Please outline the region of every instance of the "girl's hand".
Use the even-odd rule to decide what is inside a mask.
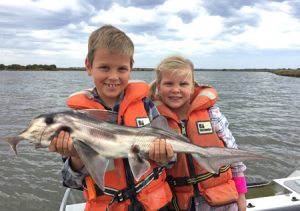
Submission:
[[[166,164],[173,158],[174,154],[173,149],[171,144],[166,143],[166,140],[164,139],[157,139],[151,144],[149,152],[149,158],[154,161],[161,164]]]

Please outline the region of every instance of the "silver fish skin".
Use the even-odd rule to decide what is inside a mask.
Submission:
[[[218,173],[220,167],[226,165],[237,162],[254,159],[271,159],[268,157],[244,150],[235,149],[212,147],[205,148],[189,143],[189,139],[182,135],[176,133],[169,128],[166,119],[162,117],[155,118],[150,124],[140,128],[121,126],[116,124],[117,118],[117,113],[99,110],[87,109],[89,110],[71,111],[65,111],[40,115],[34,118],[26,129],[16,136],[5,139],[11,146],[14,151],[17,152],[16,147],[19,142],[24,139],[29,141],[34,144],[36,148],[43,147],[48,147],[55,136],[62,130],[69,132],[71,137],[74,141],[74,146],[88,171],[98,185],[103,191],[104,187],[104,175],[109,163],[109,159],[128,158],[129,164],[134,177],[137,181],[149,170],[150,164],[148,160],[148,156],[151,143],[158,138],[164,138],[167,143],[171,144],[175,153],[187,153],[191,154],[198,164],[210,172],[214,173]]]

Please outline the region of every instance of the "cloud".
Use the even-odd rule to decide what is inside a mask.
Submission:
[[[89,34],[94,30],[104,24],[112,24],[124,31],[130,36],[135,44],[135,66],[146,67],[154,67],[162,58],[171,54],[180,54],[195,59],[195,66],[204,64],[209,67],[222,66],[235,66],[237,55],[243,63],[238,62],[237,68],[253,66],[253,61],[259,54],[259,65],[265,65],[268,61],[271,68],[278,64],[270,61],[271,55],[279,59],[282,64],[289,67],[299,67],[299,61],[290,60],[300,53],[300,28],[299,15],[300,3],[296,1],[263,1],[241,0],[232,1],[226,0],[221,1],[217,0],[191,0],[187,3],[180,0],[120,0],[116,1],[106,0],[99,1],[91,0],[20,0],[10,1],[0,0],[0,49],[1,63],[7,64],[16,63],[26,64],[37,63],[54,63],[60,66],[83,66],[83,61],[87,51],[87,42]],[[280,59],[278,52],[285,52]],[[216,60],[222,63],[210,62]],[[268,56],[263,55],[268,52]]]

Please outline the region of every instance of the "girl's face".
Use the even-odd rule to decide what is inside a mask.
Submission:
[[[157,87],[158,89],[158,93],[162,102],[168,107],[174,111],[175,113],[180,114],[184,113],[186,115],[190,105],[191,97],[193,93],[194,89],[192,74],[188,74],[191,70],[189,69],[182,69],[184,70],[170,71],[160,73],[162,74],[161,80]],[[186,73],[187,74],[182,74],[182,73]]]

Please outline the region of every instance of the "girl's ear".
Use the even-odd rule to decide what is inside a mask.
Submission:
[[[88,75],[91,76],[92,68],[88,59],[87,57],[85,60],[85,64],[86,70]]]
[[[195,81],[192,86],[192,92],[191,90],[192,96],[194,94],[195,90]]]
[[[160,90],[161,90],[160,86],[156,81],[156,87],[158,96],[160,94]]]

